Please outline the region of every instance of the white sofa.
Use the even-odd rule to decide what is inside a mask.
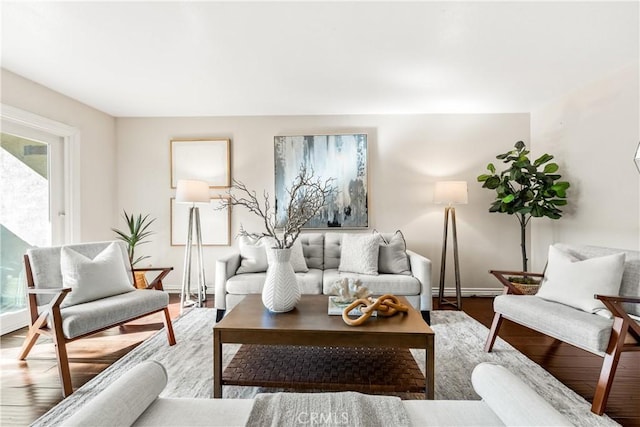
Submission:
[[[183,399],[158,397],[168,380],[165,368],[157,362],[143,362],[124,374],[93,399],[87,403],[61,424],[68,426],[244,426],[249,418],[254,404],[254,399]],[[475,367],[472,376],[473,387],[483,400],[479,401],[448,401],[406,400],[401,403],[411,424],[415,426],[499,426],[503,425],[552,426],[566,426],[572,423],[533,390],[502,366],[487,363],[483,363]],[[295,420],[291,420],[291,425],[296,425]]]
[[[371,275],[343,272],[339,271],[342,239],[345,233],[328,232],[326,233],[306,233],[299,236],[302,245],[303,253],[309,272],[296,273],[302,294],[330,294],[331,287],[336,280],[343,278],[357,278],[375,295],[390,293],[405,297],[417,309],[421,311],[424,319],[430,324],[430,312],[432,308],[432,299],[431,276],[432,268],[430,259],[406,249],[411,274],[385,274]],[[239,251],[217,260],[216,265],[215,290],[215,305],[218,322],[227,310],[231,310],[245,295],[261,293],[265,281],[266,271],[236,274],[243,260]],[[380,233],[388,242],[395,233]]]

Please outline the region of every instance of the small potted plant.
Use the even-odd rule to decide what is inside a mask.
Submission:
[[[547,217],[554,220],[561,218],[562,211],[558,208],[567,204],[567,190],[570,186],[569,182],[560,181],[561,175],[557,173],[559,167],[557,163],[549,162],[555,157],[545,153],[532,162],[529,157],[529,152],[523,141],[517,141],[511,151],[495,156],[500,160],[508,167],[501,172],[497,172],[493,162],[487,165],[488,174],[478,175],[477,180],[482,183],[482,187],[495,191],[495,199],[489,208],[489,212],[496,213],[503,213],[515,216],[520,226],[522,266],[522,272],[528,272],[528,261],[526,245],[526,229],[532,217]],[[537,281],[525,275],[521,277],[510,277],[514,283],[537,284]],[[530,290],[525,288],[525,293]]]
[[[135,250],[137,246],[149,242],[145,239],[155,232],[148,230],[149,226],[156,220],[148,215],[142,216],[142,214],[138,214],[137,217],[133,214],[129,215],[126,211],[123,211],[123,216],[127,224],[128,231],[123,231],[113,228],[111,229],[117,234],[117,238],[127,243],[128,247],[128,256],[132,266],[133,267],[142,260],[149,258],[149,256],[143,256],[135,257]],[[136,288],[146,288],[147,284],[147,280],[144,272],[134,272]]]

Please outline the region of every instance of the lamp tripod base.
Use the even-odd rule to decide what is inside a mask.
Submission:
[[[461,311],[462,309],[459,263],[458,252],[455,207],[447,206],[445,210],[441,266],[438,303],[439,307],[445,305],[450,305]],[[455,274],[455,285],[456,297],[455,301],[444,298],[445,278],[446,266],[447,248],[449,221],[450,216],[451,218],[453,237],[454,266]]]

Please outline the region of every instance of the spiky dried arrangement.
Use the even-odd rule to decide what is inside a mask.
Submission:
[[[332,184],[333,179],[322,180],[315,176],[313,169],[308,169],[303,165],[291,186],[286,191],[288,200],[286,200],[286,217],[284,223],[277,223],[275,212],[267,192],[263,192],[263,201],[259,200],[256,192],[248,189],[244,183],[234,180],[232,186],[228,192],[228,199],[223,199],[223,206],[242,206],[262,219],[266,231],[262,233],[249,233],[242,226],[239,234],[243,236],[260,237],[271,237],[275,239],[277,248],[290,248],[298,237],[303,226],[321,210],[326,204],[327,198],[337,190]]]

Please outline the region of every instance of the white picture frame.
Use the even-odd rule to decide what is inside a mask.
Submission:
[[[177,182],[182,179],[206,181],[210,188],[229,188],[231,184],[230,167],[230,140],[226,138],[208,138],[204,139],[172,139],[170,143],[171,165],[171,188],[177,188]]]
[[[217,197],[211,199],[210,204],[197,204],[199,211],[203,246],[229,246],[231,242],[231,221],[230,208],[228,205],[223,209],[218,209],[222,204],[222,200],[229,199],[225,197]],[[185,203],[176,203],[174,196],[170,200],[171,224],[171,246],[186,246],[189,215],[189,210],[192,205]],[[196,239],[194,234],[193,239],[193,245],[196,245]]]

